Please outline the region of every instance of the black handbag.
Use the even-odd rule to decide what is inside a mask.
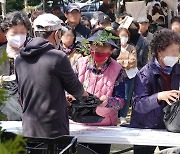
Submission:
[[[84,123],[97,123],[102,121],[103,119],[104,118],[96,114],[96,109],[101,103],[101,101],[95,96],[91,94],[90,93],[88,97],[81,97],[71,102],[72,105],[68,108],[69,118],[75,122]]]
[[[178,101],[174,103],[170,106],[171,105],[166,106],[163,110],[164,110],[164,122],[167,130],[171,132],[180,133],[180,100],[178,100]]]

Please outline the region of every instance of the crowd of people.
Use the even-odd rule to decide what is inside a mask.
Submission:
[[[107,1],[109,0],[104,0],[99,9],[103,13],[100,13],[97,22],[92,24],[88,17],[82,16],[80,7],[74,3],[69,3],[64,14],[56,7],[53,8],[52,13],[47,13],[43,11],[36,11],[32,13],[30,19],[24,12],[16,11],[8,13],[1,22],[0,31],[0,71],[1,75],[0,80],[3,86],[10,95],[3,106],[0,109],[0,113],[6,114],[7,120],[22,120],[23,124],[23,135],[29,137],[55,137],[69,134],[69,120],[67,108],[71,106],[72,101],[81,97],[87,97],[91,94],[99,98],[101,104],[97,107],[95,111],[97,115],[102,117],[102,120],[96,123],[87,123],[87,125],[116,126],[119,124],[128,127],[139,128],[164,129],[165,127],[163,120],[163,108],[179,99],[180,91],[180,66],[179,62],[180,32],[180,16],[172,17],[170,30],[166,28],[167,14],[167,6],[164,2],[152,1],[147,4],[147,17],[137,21],[132,21],[128,28],[120,25],[116,20],[114,13],[114,4]],[[111,145],[97,144],[87,144],[87,146],[95,151],[99,154],[109,154]],[[152,154],[155,148],[150,146],[145,147],[134,150],[134,154]],[[130,106],[132,106],[132,111],[130,124],[126,121]],[[150,30],[154,21],[158,24],[155,32]]]

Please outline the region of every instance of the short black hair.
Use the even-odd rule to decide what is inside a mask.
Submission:
[[[55,5],[52,7],[52,11],[59,10],[61,10],[59,5]]]
[[[27,30],[30,30],[31,28],[31,24],[27,15],[28,14],[23,13],[25,12],[19,11],[13,11],[15,12],[11,12],[6,15],[2,21],[1,26],[1,28],[3,32],[7,32],[10,28],[19,24],[20,24],[24,25]]]
[[[136,26],[139,31],[140,28],[139,23],[137,21],[133,21],[134,25]]]
[[[171,24],[175,22],[179,22],[180,24],[180,16],[174,16],[171,20]]]
[[[82,16],[81,19],[81,21],[80,21],[82,25],[85,25],[85,21],[89,21],[88,22],[90,26],[90,29],[92,29],[92,26],[90,21],[88,17],[84,16]]]
[[[109,8],[111,9],[115,7],[115,5],[112,1],[110,4],[109,2]]]
[[[180,45],[180,35],[173,31],[168,29],[163,29],[159,31],[158,31],[154,34],[153,38],[150,44],[150,50],[153,55],[157,58],[158,56],[158,52],[164,51],[167,47],[173,44],[177,44]]]
[[[161,6],[162,8],[167,7],[167,3],[166,3],[163,1],[161,1]]]

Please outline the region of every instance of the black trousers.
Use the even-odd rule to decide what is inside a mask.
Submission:
[[[111,144],[84,144],[82,145],[86,146],[94,151],[99,154],[109,154],[110,152]]]
[[[134,154],[154,154],[154,152],[156,148],[156,146],[143,146],[143,147],[136,145],[134,145],[135,150],[134,148]],[[169,147],[159,147],[160,151],[161,150],[168,148]]]
[[[62,152],[60,151],[66,147],[67,146],[63,145],[58,145],[52,144],[54,145],[47,144],[40,146],[39,147],[40,143],[36,144],[38,143],[27,143],[26,148],[27,153],[30,154],[46,154],[46,153],[50,154],[48,153],[52,154],[56,154]],[[69,154],[69,151],[67,151],[62,154]],[[37,149],[38,148],[40,149]]]

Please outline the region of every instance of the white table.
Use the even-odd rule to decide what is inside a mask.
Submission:
[[[166,130],[162,130],[142,129],[137,129],[122,127],[102,127],[90,126],[86,126],[75,124],[70,124],[70,135],[78,137],[78,142],[87,143],[92,143],[113,144],[118,144],[139,145],[143,145],[164,146],[171,146],[169,147],[176,146],[180,146],[180,133],[175,133],[167,132]],[[21,133],[22,131],[22,122],[14,121],[2,121],[0,125],[2,128],[7,130],[8,131],[16,133]]]

